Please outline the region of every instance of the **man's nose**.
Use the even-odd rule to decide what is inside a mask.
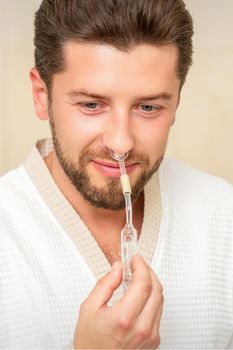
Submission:
[[[132,126],[130,120],[130,115],[127,113],[121,113],[114,117],[114,115],[109,122],[109,123],[103,135],[103,143],[105,147],[111,150],[115,153],[119,154],[123,154],[133,149],[134,145],[134,140]]]

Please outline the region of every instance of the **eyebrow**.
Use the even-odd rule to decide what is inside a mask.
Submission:
[[[82,89],[78,90],[73,90],[67,93],[67,96],[71,98],[83,97],[87,97],[97,99],[101,99],[108,100],[110,99],[108,96],[100,95],[85,89]],[[143,101],[158,100],[171,100],[172,96],[170,93],[166,92],[161,92],[161,93],[154,95],[143,96],[139,96],[138,95],[137,100]]]

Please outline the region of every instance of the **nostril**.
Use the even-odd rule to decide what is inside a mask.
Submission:
[[[116,153],[110,149],[109,150],[111,157],[117,161],[122,161],[126,159],[128,157],[129,153],[130,152],[123,153],[125,154],[120,154]]]

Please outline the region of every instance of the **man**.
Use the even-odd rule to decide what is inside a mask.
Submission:
[[[68,345],[75,348],[227,348],[233,347],[233,187],[224,181],[195,170],[177,161],[163,159],[170,129],[174,122],[182,87],[192,60],[192,20],[182,0],[44,0],[36,14],[35,25],[35,67],[30,72],[36,114],[42,120],[49,120],[52,133],[52,140],[40,140],[22,165],[0,179],[0,230],[1,244],[0,267],[0,348],[64,348]],[[132,258],[133,281],[124,292],[121,287],[122,267],[120,260],[120,232],[125,224],[124,199],[119,179],[120,173],[117,163],[111,158],[110,150],[122,155],[129,151],[126,167],[132,189],[133,221],[138,233],[138,254]]]

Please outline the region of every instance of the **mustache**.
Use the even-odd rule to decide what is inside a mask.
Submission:
[[[117,162],[111,156],[110,151],[106,150],[108,149],[97,150],[85,149],[81,154],[79,159],[81,165],[85,165],[90,161],[94,159],[97,159],[112,162],[110,161],[114,161]],[[149,159],[144,155],[137,153],[137,154],[130,151],[128,156],[125,160],[129,162],[136,163],[144,163],[145,165],[149,165]]]

